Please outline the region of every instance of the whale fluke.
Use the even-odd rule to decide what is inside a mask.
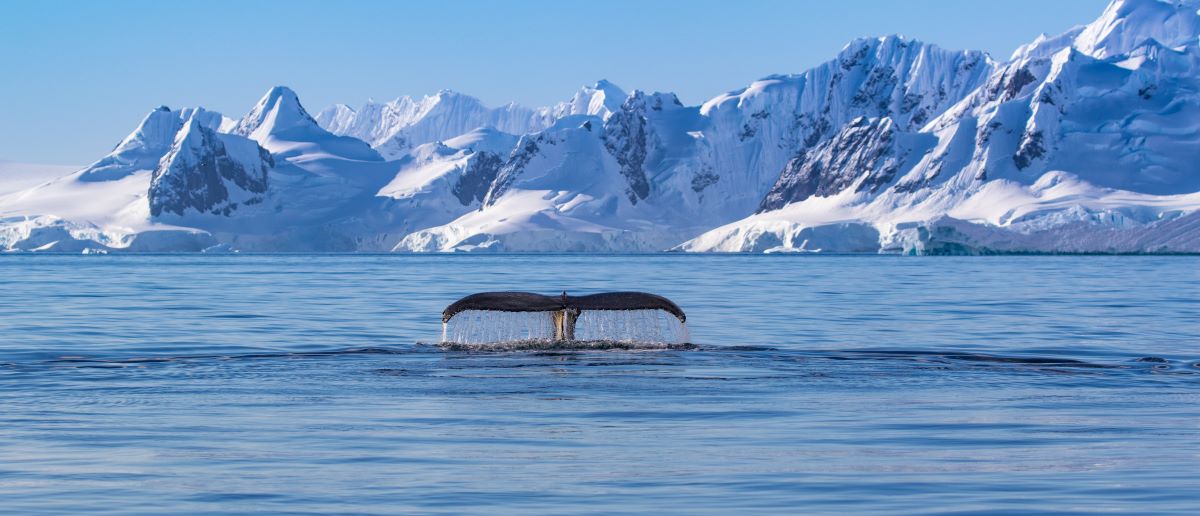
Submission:
[[[447,323],[456,315],[467,310],[510,312],[547,312],[552,314],[555,340],[574,340],[576,322],[583,311],[613,311],[662,310],[676,317],[681,324],[686,322],[686,316],[680,307],[665,297],[641,292],[615,292],[578,296],[568,296],[565,291],[557,297],[525,292],[485,292],[467,296],[449,305],[443,312],[442,323]]]
[[[443,322],[447,322],[458,313],[469,310],[501,311],[506,312],[554,312],[566,310],[663,310],[673,315],[681,322],[686,322],[686,316],[680,307],[665,297],[643,292],[615,292],[578,296],[569,296],[565,292],[557,297],[525,292],[484,292],[467,296],[449,305],[443,312]]]

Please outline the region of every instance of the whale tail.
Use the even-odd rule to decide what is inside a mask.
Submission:
[[[539,338],[539,331],[534,328],[539,320],[550,327],[540,326],[545,334],[541,338],[551,338],[555,341],[573,341],[577,339],[577,326],[581,318],[600,318],[589,336],[615,340],[637,340],[639,335],[660,335],[661,331],[636,326],[657,326],[661,323],[651,312],[666,313],[678,321],[679,333],[685,335],[686,316],[680,307],[665,297],[641,292],[613,292],[571,297],[565,292],[558,296],[549,296],[525,292],[485,292],[467,296],[449,305],[443,312],[442,320],[445,325],[464,312],[494,312],[531,315],[532,319],[526,321],[524,338]],[[617,319],[606,324],[602,317],[606,314]],[[493,327],[486,331],[495,332]],[[495,326],[500,324],[497,318]]]

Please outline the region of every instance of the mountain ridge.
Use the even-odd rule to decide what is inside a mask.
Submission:
[[[691,107],[667,92],[626,91],[602,79],[554,106],[531,108],[510,104],[490,109],[474,97],[447,90],[353,108],[339,103],[310,116],[293,90],[273,87],[240,119],[232,119],[198,108],[156,108],[108,155],[75,174],[0,197],[0,248],[8,250],[158,250],[489,251],[891,252],[919,254],[1025,252],[1200,252],[1200,231],[1192,220],[1200,207],[1197,145],[1200,139],[1200,0],[1114,0],[1096,20],[1054,36],[1042,35],[1000,62],[982,52],[951,50],[899,36],[853,39],[831,60],[797,74],[769,76]],[[69,203],[78,198],[96,199],[86,207]]]

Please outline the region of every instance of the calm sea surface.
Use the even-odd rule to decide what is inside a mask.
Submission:
[[[357,513],[798,512],[884,513],[1045,511],[1200,513],[1200,259],[1193,257],[1041,257],[937,258],[794,256],[47,256],[0,255],[0,512],[353,512]],[[465,293],[513,289],[581,294],[609,290],[647,290],[673,298],[687,313],[695,350],[470,352],[439,349],[441,309]]]

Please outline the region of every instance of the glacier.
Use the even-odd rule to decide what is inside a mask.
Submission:
[[[1064,253],[1200,253],[1200,0],[1113,0],[1095,20],[1058,35],[1041,35],[1002,61],[978,51],[954,50],[899,36],[855,39],[829,61],[797,74],[766,77],[697,105],[685,105],[672,92],[627,91],[603,79],[548,107],[487,106],[474,97],[449,90],[352,107],[340,103],[310,115],[294,90],[272,87],[245,115],[235,119],[201,108],[155,108],[107,155],[81,170],[0,162],[0,250],[66,252],[272,252],[828,252],[930,254]]]

